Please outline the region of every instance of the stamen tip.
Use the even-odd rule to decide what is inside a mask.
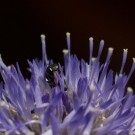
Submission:
[[[93,63],[96,59],[96,57],[92,57],[92,61]]]
[[[30,135],[35,135],[35,133],[31,131],[27,134]]]
[[[133,58],[133,63],[135,63],[135,58]]]
[[[90,37],[89,40],[92,41],[93,41],[93,37]]]
[[[28,92],[30,89],[30,85],[28,84],[27,83],[25,87]]]
[[[44,40],[46,36],[44,34],[40,34],[42,35],[40,36],[42,40]]]
[[[66,32],[66,36],[69,37],[70,37],[70,32]]]
[[[99,41],[102,43],[100,44],[104,44],[104,40]]]
[[[128,52],[128,49],[123,49],[124,52]]]
[[[70,51],[68,49],[64,49],[61,51],[65,54],[66,54]]]
[[[10,65],[6,67],[9,68],[7,69],[11,70],[11,65]]]
[[[133,89],[130,87],[128,87],[127,90],[128,93],[133,93]]]
[[[93,84],[91,87],[90,85],[90,90],[93,91],[97,90],[96,89],[96,88]]]
[[[2,60],[2,57],[0,53],[0,60]]]
[[[113,53],[114,49],[115,48],[109,47],[108,49],[109,53]]]
[[[124,75],[120,73],[119,76],[120,78]]]
[[[7,105],[5,101],[1,101],[0,105],[2,106],[6,106]]]

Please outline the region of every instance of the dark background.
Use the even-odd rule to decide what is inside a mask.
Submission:
[[[108,47],[112,47],[115,48],[111,64],[111,68],[115,71],[119,72],[120,67],[122,58],[123,48],[128,48],[129,50],[128,58],[125,69],[125,72],[128,73],[132,64],[132,57],[135,57],[135,4],[130,1],[124,2],[124,0],[115,0],[101,1],[103,0],[96,1],[86,0],[88,1],[62,0],[16,0],[4,0],[0,2],[0,52],[4,61],[7,65],[14,64],[18,61],[23,73],[26,77],[30,75],[26,72],[27,63],[26,59],[41,58],[41,49],[40,34],[44,33],[46,35],[47,49],[48,57],[52,59],[56,62],[61,61],[59,62],[63,63],[63,58],[62,49],[66,47],[66,38],[65,34],[68,30],[71,34],[72,53],[76,53],[79,58],[83,58],[88,62],[89,52],[89,38],[91,35],[94,39],[94,52],[96,56],[99,43],[101,39],[105,39],[105,49],[104,49],[101,61],[104,62]],[[135,88],[135,75],[133,75],[129,85]]]

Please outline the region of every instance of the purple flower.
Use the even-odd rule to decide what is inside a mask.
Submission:
[[[57,65],[50,60],[47,59],[45,39],[45,35],[41,35],[42,47],[42,60],[40,61],[36,59],[31,62],[29,61],[29,70],[31,74],[31,79],[24,79],[19,67],[18,62],[16,65],[6,66],[0,57],[0,70],[3,80],[0,84],[0,134],[3,135],[69,135],[126,135],[130,134],[131,135],[135,134],[135,96],[133,95],[133,91],[131,87],[127,87],[127,84],[135,68],[135,60],[133,57],[133,64],[128,75],[123,72],[127,57],[128,50],[124,48],[123,55],[122,64],[119,72],[115,74],[112,70],[108,69],[113,52],[113,48],[109,48],[105,62],[106,63],[100,64],[100,58],[104,46],[104,42],[102,39],[100,43],[97,57],[93,59],[93,38],[89,38],[90,53],[89,64],[83,60],[79,61],[76,55],[71,55],[70,50],[70,33],[66,33],[67,41],[67,45],[68,49],[63,49],[65,63],[64,67],[59,64]]]

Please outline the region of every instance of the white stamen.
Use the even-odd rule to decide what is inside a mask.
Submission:
[[[67,46],[70,53],[70,33],[68,31],[66,34],[67,42]]]
[[[0,105],[3,106],[5,106],[6,108],[7,104],[5,101],[1,101]]]
[[[130,130],[129,135],[135,135],[135,131],[131,131]]]
[[[44,34],[40,34],[42,35],[40,36],[42,41],[44,42],[45,38],[45,35]]]
[[[71,69],[70,56],[70,33],[68,31],[66,34],[67,42],[68,52],[69,50],[68,56],[69,54],[68,59],[68,69],[69,79],[69,83],[70,83],[71,79]],[[69,85],[70,85],[70,84],[69,84]]]
[[[93,37],[90,37],[89,40],[92,44],[93,42]]]
[[[0,53],[0,60],[2,60],[2,57]]]
[[[100,43],[98,54],[98,55],[97,57],[99,61],[101,54],[103,50],[104,44],[104,40],[101,40]]]
[[[91,69],[92,69],[91,65],[92,61],[93,49],[93,38],[91,36],[89,39],[89,80],[91,77]]]
[[[133,89],[130,87],[128,87],[127,90],[128,93],[133,93]]]
[[[49,64],[48,63],[47,57],[46,48],[45,35],[43,34],[39,37],[41,37],[42,49],[42,58],[43,64],[43,66],[45,61],[45,64]]]
[[[113,53],[114,49],[115,48],[110,47],[109,49],[108,47],[108,52],[106,60],[105,64],[106,62],[107,64],[110,59]]]
[[[133,59],[133,63],[135,63],[135,58],[131,58]]]
[[[108,51],[111,53],[113,53],[114,48],[110,47],[109,49],[108,47]]]
[[[70,37],[70,33],[68,32],[66,33],[67,37]]]
[[[101,39],[100,44],[103,44],[104,46],[104,40],[102,40]]]
[[[61,51],[65,54],[67,54],[69,52],[68,49],[64,49]]]
[[[129,74],[124,84],[124,86],[126,86],[129,80],[135,69],[135,58],[133,58],[133,63]]]
[[[91,91],[95,91],[96,89],[97,88],[93,85],[91,85],[90,88]]]
[[[128,52],[128,49],[123,49],[124,52]]]
[[[11,65],[10,65],[6,67],[9,68],[7,69],[11,70]]]
[[[96,57],[92,57],[92,61],[93,63],[96,59]]]
[[[25,88],[26,86],[26,90],[30,90],[30,85],[28,84],[26,84]]]
[[[29,135],[35,135],[35,133],[30,131],[28,134]]]
[[[119,74],[119,78],[120,78],[124,75],[121,74]]]
[[[120,71],[120,74],[122,74],[126,61],[128,52],[128,49],[123,49],[123,56],[122,63]]]

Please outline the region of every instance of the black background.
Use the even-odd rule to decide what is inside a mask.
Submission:
[[[104,62],[108,47],[114,47],[114,53],[112,58],[111,67],[113,70],[119,72],[122,58],[123,48],[128,48],[129,50],[128,57],[125,69],[125,72],[128,73],[132,64],[132,57],[135,57],[135,5],[132,1],[116,0],[100,1],[89,0],[85,1],[65,0],[16,0],[18,1],[12,0],[1,0],[0,5],[0,52],[4,61],[7,65],[14,64],[18,61],[24,75],[29,76],[26,70],[27,66],[27,59],[31,60],[37,57],[39,60],[41,57],[41,49],[40,34],[44,33],[46,35],[47,49],[48,57],[52,59],[56,62],[60,62],[63,63],[63,58],[62,49],[66,47],[66,38],[65,34],[68,30],[71,34],[72,53],[76,53],[79,58],[83,58],[88,62],[89,52],[89,38],[91,35],[94,39],[94,56],[96,56],[99,43],[101,39],[105,39],[105,48],[100,62]],[[133,75],[129,85],[135,88],[134,84],[135,82],[135,75]]]

